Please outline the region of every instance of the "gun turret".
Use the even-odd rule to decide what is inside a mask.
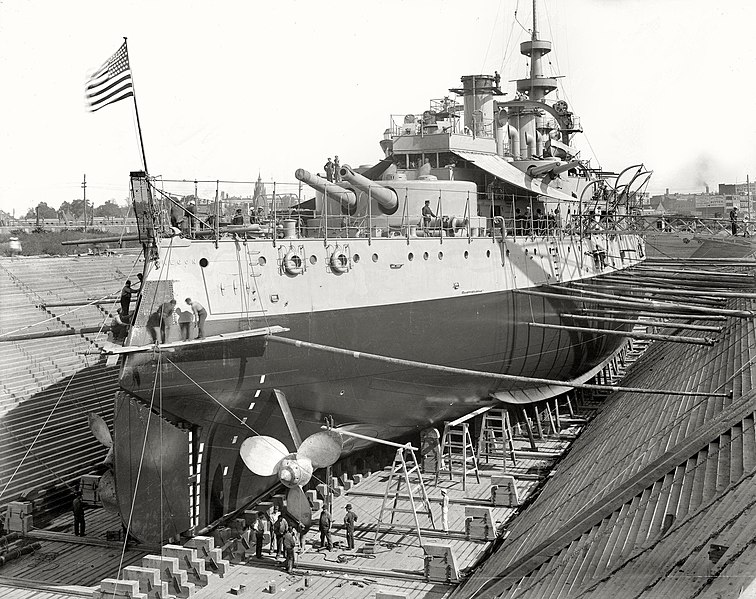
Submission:
[[[296,178],[321,193],[326,197],[338,201],[346,209],[352,212],[356,206],[356,194],[351,190],[345,188],[338,184],[326,180],[303,169],[297,169],[295,173]]]
[[[398,198],[396,192],[353,171],[348,165],[344,165],[340,169],[341,178],[349,183],[356,189],[375,199],[384,213],[391,214],[397,209],[398,203]]]

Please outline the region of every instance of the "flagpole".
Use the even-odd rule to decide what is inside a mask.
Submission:
[[[132,69],[131,74],[132,94],[136,118],[143,165],[146,174],[148,171],[141,127],[137,105],[133,71]],[[128,55],[127,37],[124,37],[124,45],[126,48],[126,55]],[[130,59],[129,60],[129,68],[131,68]]]

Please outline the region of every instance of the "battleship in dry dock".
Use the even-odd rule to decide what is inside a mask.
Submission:
[[[632,167],[625,177],[604,173],[578,158],[572,139],[583,130],[565,101],[550,99],[558,80],[542,73],[552,43],[539,37],[534,17],[533,37],[520,45],[530,64],[529,76],[518,81],[514,93],[503,93],[498,74],[463,75],[460,85],[422,111],[394,117],[380,144],[385,156],[371,168],[340,167],[332,181],[299,168],[295,177],[315,191],[314,210],[306,220],[300,214],[266,214],[255,223],[223,225],[218,202],[211,227],[187,212],[188,231],[179,236],[168,216],[182,210],[143,172],[131,173],[132,196],[147,260],[137,313],[121,355],[120,387],[115,403],[112,472],[102,486],[115,485],[102,497],[120,511],[134,537],[153,542],[199,530],[240,508],[280,481],[295,489],[309,478],[310,471],[332,461],[330,441],[308,442],[328,419],[334,429],[385,439],[396,438],[497,402],[529,404],[564,391],[562,383],[588,380],[619,347],[623,336],[561,328],[567,303],[529,292],[543,291],[626,269],[644,260],[644,241],[625,224],[634,207],[634,181],[648,178],[643,167]],[[202,339],[191,326],[189,339],[182,338],[181,314],[191,310],[187,297],[203,306]],[[365,444],[349,436],[339,453],[343,456]],[[254,436],[277,441],[254,445]],[[627,324],[603,323],[620,331]]]

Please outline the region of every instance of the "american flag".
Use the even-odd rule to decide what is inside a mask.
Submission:
[[[129,97],[133,96],[133,88],[126,44],[125,40],[123,44],[89,79],[85,91],[89,110],[93,112],[107,105]]]

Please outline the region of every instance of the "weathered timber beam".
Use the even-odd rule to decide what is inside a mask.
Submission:
[[[337,354],[354,358],[381,362],[407,368],[415,368],[435,371],[450,374],[486,378],[531,384],[541,384],[575,388],[580,388],[616,392],[620,391],[662,395],[731,397],[731,392],[723,393],[627,387],[611,385],[603,385],[565,381],[558,380],[473,370],[403,359],[356,351],[273,335],[266,336],[268,342],[285,344],[297,347]]]
[[[654,317],[672,319],[695,320],[702,320],[723,321],[727,319],[727,316],[707,315],[699,315],[672,313],[668,313],[652,311],[641,311],[626,309],[594,308],[575,308],[583,312],[598,312],[606,314],[627,314],[628,312],[641,317]]]
[[[532,290],[513,290],[521,294],[558,299],[567,302],[571,301],[576,302],[588,302],[613,306],[642,308],[647,310],[658,309],[674,309],[691,311],[706,314],[724,315],[743,318],[752,318],[756,315],[751,311],[726,309],[722,308],[712,308],[667,302],[658,302],[651,300],[644,300],[638,299],[632,300],[612,300],[600,298],[543,292]]]
[[[716,332],[721,332],[724,327],[718,326],[696,325],[692,324],[661,321],[654,321],[638,319],[630,319],[583,315],[573,314],[561,314],[562,317],[584,320],[598,320],[608,322],[634,324],[648,326],[652,326],[664,328],[679,328],[693,330]]]
[[[537,328],[555,329],[560,330],[588,332],[627,337],[637,339],[660,340],[660,341],[710,346],[714,345],[714,340],[709,338],[684,337],[680,336],[645,333],[638,333],[630,331],[620,331],[608,329],[562,325],[558,325],[530,322],[529,326]]]
[[[106,333],[110,331],[111,327],[106,325],[95,327],[81,327],[77,329],[72,328],[58,331],[45,331],[34,333],[26,333],[14,335],[0,336],[0,342],[20,341],[37,339],[50,338],[97,333],[101,332]]]

